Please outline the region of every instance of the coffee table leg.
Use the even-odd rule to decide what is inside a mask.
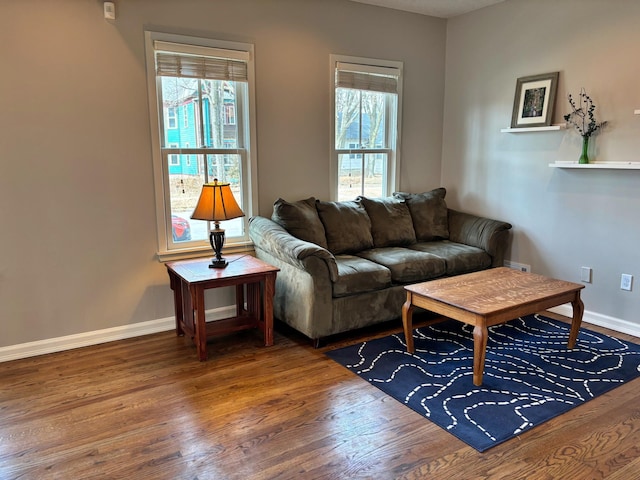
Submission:
[[[402,305],[402,317],[405,339],[407,347],[407,351],[410,353],[414,353],[415,350],[412,332],[412,315],[413,311],[412,296],[411,292],[407,292],[407,298],[406,302]]]
[[[568,348],[572,350],[575,346],[580,328],[584,310],[584,305],[580,297],[580,291],[578,290],[575,298],[572,302],[573,311],[573,315],[570,333],[568,343]]]
[[[476,324],[473,331],[474,341],[474,355],[473,378],[473,384],[477,387],[482,385],[487,343],[488,334],[488,330],[486,326],[486,321],[483,320],[480,324]]]

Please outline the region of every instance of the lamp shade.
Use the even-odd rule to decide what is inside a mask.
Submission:
[[[231,190],[229,183],[219,183],[215,178],[213,183],[204,184],[197,204],[191,217],[192,219],[213,221],[217,222],[242,217],[245,215],[237,203]]]

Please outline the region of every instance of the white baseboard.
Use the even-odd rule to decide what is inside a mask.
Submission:
[[[175,329],[175,317],[166,318],[117,327],[31,342],[4,347],[0,347],[0,362],[3,362],[40,355],[68,350],[102,343],[171,330]],[[589,311],[584,311],[583,322],[599,326],[640,338],[640,325],[623,320]],[[231,305],[206,311],[207,322],[235,316],[235,306]],[[550,311],[570,318],[572,314],[572,308],[570,304],[565,304],[549,309]]]
[[[640,324],[630,322],[625,320],[619,319],[605,315],[599,314],[595,312],[585,311],[583,315],[583,322],[588,323],[613,330],[619,332],[631,335],[640,338]],[[571,304],[563,304],[549,309],[549,311],[571,318],[573,314],[573,310]]]
[[[102,343],[171,330],[175,329],[175,317],[169,317],[155,320],[77,334],[36,341],[4,347],[0,347],[0,362],[8,361],[78,348]],[[206,310],[206,321],[213,321],[230,317],[235,315],[235,305]]]

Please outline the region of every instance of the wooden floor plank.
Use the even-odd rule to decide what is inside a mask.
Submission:
[[[0,479],[148,478],[153,479],[331,479],[354,478],[391,479],[588,479],[629,479],[640,470],[640,404],[637,400],[638,380],[617,389],[481,454],[323,355],[326,350],[402,330],[401,321],[332,338],[324,348],[314,349],[307,340],[281,325],[277,329],[275,346],[264,347],[259,333],[248,331],[217,338],[208,344],[209,361],[198,363],[192,342],[167,332],[0,364]],[[632,337],[605,331],[621,338],[639,341]]]

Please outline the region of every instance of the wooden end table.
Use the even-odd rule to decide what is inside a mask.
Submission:
[[[580,298],[580,291],[583,285],[502,267],[405,286],[407,299],[402,308],[402,316],[407,349],[411,353],[415,352],[412,331],[412,314],[414,305],[439,314],[474,326],[473,334],[474,342],[473,384],[477,386],[482,385],[488,333],[487,327],[503,323],[521,316],[536,313],[555,306],[571,302],[573,309],[573,315],[568,343],[568,349],[574,348],[582,320],[584,305]]]
[[[176,334],[180,336],[187,334],[195,341],[199,361],[207,360],[206,342],[209,337],[251,328],[258,328],[263,332],[265,346],[273,346],[273,297],[275,290],[275,279],[279,269],[249,255],[231,255],[224,258],[230,262],[226,268],[209,268],[210,259],[198,259],[170,262],[166,264],[170,280],[170,286],[174,293],[174,302],[176,321]],[[205,319],[204,290],[209,289],[235,285],[236,305],[236,316],[206,323]],[[246,286],[246,309],[245,306],[245,284]]]

